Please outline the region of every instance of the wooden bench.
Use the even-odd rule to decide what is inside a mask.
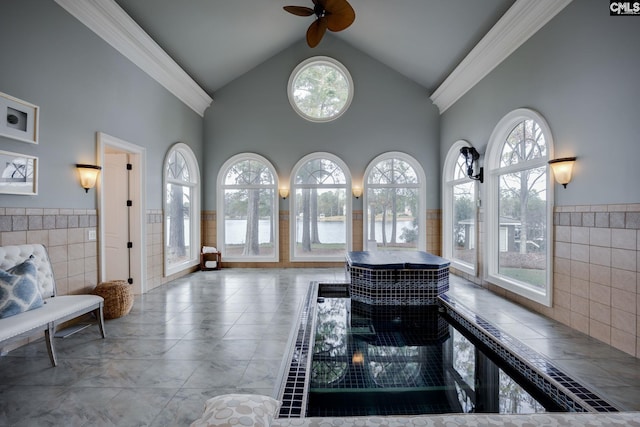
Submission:
[[[15,341],[44,332],[48,353],[53,366],[57,365],[53,339],[57,328],[62,323],[93,311],[103,339],[105,336],[103,308],[104,301],[102,297],[95,295],[71,295],[57,296],[55,281],[52,268],[46,248],[40,244],[30,244],[32,245],[0,246],[0,268],[5,271],[22,263],[28,259],[32,259],[36,267],[37,286],[45,303],[40,307],[0,319],[0,347]]]

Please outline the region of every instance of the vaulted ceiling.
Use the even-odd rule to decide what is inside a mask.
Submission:
[[[293,43],[305,44],[305,34],[314,17],[298,17],[285,12],[281,6],[290,5],[313,6],[310,0],[115,0],[203,89],[211,95],[218,89]],[[334,35],[420,84],[430,91],[434,90],[506,11],[513,4],[513,0],[350,0],[357,16],[355,22],[345,30]]]
[[[313,6],[311,0],[84,0],[54,0],[202,115],[217,90],[296,42],[306,46],[305,33],[314,18],[294,16],[282,10],[285,5]],[[424,87],[442,112],[572,0],[349,0],[356,13],[355,22],[346,30],[331,34],[399,72]],[[309,48],[309,56],[314,55],[314,49]]]

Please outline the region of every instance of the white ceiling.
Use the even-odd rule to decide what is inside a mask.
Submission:
[[[315,17],[298,17],[284,11],[281,6],[290,5],[313,6],[311,0],[117,0],[115,1],[211,96],[223,86],[294,43],[305,44],[306,29]],[[349,0],[356,13],[356,19],[352,26],[334,35],[413,80],[432,92],[481,39],[515,1],[511,0]]]

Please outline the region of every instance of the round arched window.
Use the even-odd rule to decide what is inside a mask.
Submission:
[[[291,74],[288,85],[288,94],[289,100],[294,109],[301,117],[314,122],[325,122],[333,120],[339,117],[349,108],[353,95],[353,81],[347,69],[339,62],[329,57],[312,57],[299,64]]]

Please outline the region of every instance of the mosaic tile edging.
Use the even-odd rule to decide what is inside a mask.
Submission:
[[[308,389],[307,372],[310,372],[311,360],[309,356],[315,329],[315,305],[311,301],[317,297],[319,283],[312,281],[298,316],[299,324],[290,337],[288,347],[288,356],[284,359],[282,368],[280,373],[281,383],[277,388],[277,399],[282,402],[279,412],[279,418],[303,418],[306,412]]]
[[[554,366],[552,362],[470,310],[450,296],[446,294],[439,297],[439,302],[453,319],[462,325],[479,340],[497,354],[514,369],[534,384],[568,412],[618,412],[617,408],[583,386],[561,370]],[[312,332],[315,328],[315,305],[311,302],[317,295],[319,282],[312,282],[298,317],[300,321],[294,335],[290,336],[289,355],[284,361],[280,376],[282,383],[278,388],[277,397],[282,403],[279,418],[300,418],[305,417],[308,386],[306,373],[310,371],[311,358],[309,357],[313,336]],[[283,372],[288,372],[286,379]]]
[[[415,269],[382,269],[353,266],[346,262],[345,269],[350,282],[349,287],[352,299],[364,303],[372,305],[438,305],[437,297],[449,290],[449,265],[445,268]]]
[[[442,303],[450,316],[498,355],[513,368],[523,375],[568,412],[619,412],[614,406],[586,388],[557,367],[549,360],[484,319],[448,295],[439,296]]]

